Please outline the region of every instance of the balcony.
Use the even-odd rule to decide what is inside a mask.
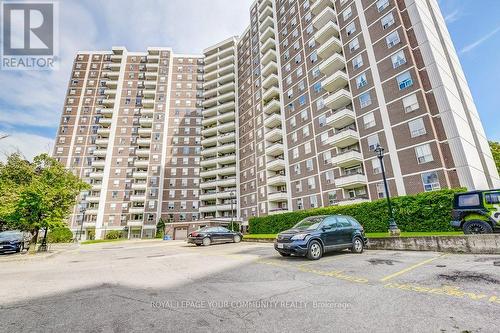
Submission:
[[[203,213],[208,212],[215,212],[217,211],[217,207],[214,203],[214,205],[201,206],[199,207],[199,211]]]
[[[107,80],[106,83],[106,87],[111,88],[116,88],[118,83],[118,81],[116,80]]]
[[[267,147],[266,147],[265,151],[267,155],[275,157],[276,156],[282,155],[284,151],[284,147],[282,143],[277,143],[270,145]]]
[[[113,113],[113,109],[111,108],[104,108],[103,110],[102,108],[100,113],[105,117],[112,117]]]
[[[145,72],[145,76],[146,80],[154,80],[156,81],[158,74],[157,72]]]
[[[228,144],[224,144],[218,147],[218,152],[223,153],[227,153],[234,152],[236,149],[236,144],[234,143],[226,143]]]
[[[319,68],[320,72],[326,75],[330,75],[340,70],[346,69],[345,68],[345,57],[338,53],[335,53],[327,59],[320,63]]]
[[[229,154],[227,155],[223,155],[216,158],[216,161],[221,164],[226,164],[235,163],[236,161],[236,154]]]
[[[139,128],[138,131],[139,136],[142,137],[151,137],[152,131],[152,129],[150,128]]]
[[[213,193],[204,193],[200,194],[199,199],[203,201],[210,200],[215,200],[217,197],[217,193],[215,192],[211,192]]]
[[[148,159],[144,160],[143,160],[138,159],[134,161],[134,166],[138,168],[147,168],[149,165],[149,161]]]
[[[269,27],[261,34],[260,38],[261,42],[265,44],[269,38],[274,38],[275,36],[275,32],[273,27]]]
[[[363,158],[362,153],[356,150],[347,150],[349,151],[342,152],[332,158],[332,164],[337,166],[338,167],[346,168],[361,164],[363,162]]]
[[[276,47],[276,42],[274,38],[270,38],[262,45],[261,50],[260,50],[262,54],[265,54],[268,50],[277,48]]]
[[[152,72],[158,71],[159,67],[158,63],[146,63],[146,70]]]
[[[281,106],[279,99],[274,99],[265,104],[263,109],[264,113],[269,114],[280,112]]]
[[[85,201],[92,203],[98,203],[100,200],[100,196],[98,195],[90,195],[86,197]]]
[[[107,149],[97,149],[93,151],[93,155],[99,157],[105,157],[107,153]]]
[[[145,202],[146,200],[146,196],[145,194],[141,194],[139,195],[131,195],[130,197],[130,201],[135,202]]]
[[[268,161],[267,164],[267,168],[268,170],[277,172],[285,169],[285,161],[282,159],[273,159],[275,160]]]
[[[236,130],[235,129],[235,122],[234,121],[226,123],[225,123],[221,125],[220,124],[217,128],[220,133],[225,133]]]
[[[271,0],[263,0],[259,5],[258,9],[260,14],[261,13],[267,8],[265,7],[268,6],[272,6],[272,4]]]
[[[154,103],[155,103],[154,99],[147,98],[143,98],[142,101],[142,105],[146,107],[154,107]]]
[[[321,47],[318,48],[318,56],[323,59],[326,59],[336,53],[341,53],[342,51],[342,45],[339,39],[336,37],[332,35],[325,43],[322,43]]]
[[[343,130],[334,134],[333,136],[329,138],[329,143],[334,146],[338,148],[343,148],[348,147],[355,144],[359,142],[359,135],[357,131],[352,129],[346,129],[348,130]]]
[[[265,103],[273,99],[279,99],[279,95],[280,91],[277,87],[272,87],[264,92],[262,98],[264,103]]]
[[[348,85],[348,78],[347,74],[341,71],[338,71],[326,77],[321,83],[323,88],[324,89],[329,92],[333,92],[345,87]]]
[[[93,161],[92,162],[92,167],[99,168],[104,168],[105,166],[105,160],[95,160]]]
[[[328,22],[326,25],[322,26],[322,28],[315,33],[314,37],[315,39],[318,43],[323,44],[326,42],[333,36],[337,38],[339,37],[339,28],[336,24],[332,22]]]
[[[276,51],[272,49],[270,49],[270,50],[266,52],[267,53],[263,55],[261,59],[261,64],[264,66],[271,62],[272,61],[276,61],[277,57]]]
[[[145,171],[134,171],[133,174],[133,178],[140,179],[146,179],[148,175],[149,174]]]
[[[333,23],[336,21],[336,15],[334,10],[330,7],[326,7],[322,12],[315,16],[315,17],[312,22],[313,26],[317,29],[319,30],[330,22]]]
[[[352,104],[352,96],[350,92],[345,89],[341,89],[337,91],[333,93],[332,93],[325,98],[324,102],[327,107],[331,109],[339,109],[347,106],[351,104]]]
[[[143,214],[144,212],[144,207],[130,207],[128,211],[131,214]]]
[[[317,15],[322,12],[325,8],[329,7],[333,7],[333,3],[332,0],[316,0],[311,6],[310,11],[315,15]]]
[[[98,128],[97,133],[99,136],[106,137],[106,138],[109,137],[110,133],[110,129],[108,128]]]
[[[96,146],[101,147],[107,147],[109,142],[109,139],[107,138],[103,138],[99,139],[95,139],[97,140],[95,142]]]
[[[339,206],[350,205],[367,202],[371,201],[367,198],[369,197],[353,197],[355,198],[350,198],[345,200],[339,201],[338,204]]]
[[[269,116],[264,119],[264,126],[268,128],[274,128],[282,125],[281,114],[277,113],[275,113]]]
[[[150,146],[151,144],[151,139],[149,138],[138,138],[137,141],[138,146]]]
[[[131,188],[134,190],[146,190],[147,186],[147,183],[143,182],[144,183],[133,183],[131,184]]]
[[[286,176],[278,174],[270,177],[267,180],[267,184],[271,186],[281,186],[286,185]]]
[[[230,186],[235,187],[236,185],[236,177],[227,177],[229,178],[218,180],[216,183],[217,186],[224,187],[228,187]]]
[[[89,177],[95,179],[102,179],[104,174],[102,171],[94,171],[89,174]]]
[[[116,90],[114,89],[105,89],[104,92],[105,95],[110,96],[115,96],[116,94]]]
[[[262,88],[267,89],[271,87],[277,87],[279,86],[279,82],[278,77],[276,74],[272,74],[267,77],[267,78],[263,80],[262,84]]]
[[[222,114],[217,117],[217,120],[221,123],[225,123],[236,120],[235,119],[235,113],[233,112],[229,112]]]
[[[275,128],[270,131],[266,133],[265,134],[264,136],[266,141],[270,142],[274,142],[272,143],[279,141],[283,139],[283,133],[281,128]]]
[[[156,90],[154,89],[144,89],[143,91],[144,97],[150,97],[154,98],[156,94]],[[144,100],[143,103],[144,105]]]
[[[234,166],[229,166],[225,167],[219,168],[219,174],[225,176],[235,175],[236,173],[236,167]]]
[[[270,8],[264,13],[262,17],[264,17],[263,21],[260,25],[259,30],[261,33],[265,31],[268,27],[274,27],[274,23],[272,13],[272,7],[268,7]]]
[[[271,61],[271,62],[262,68],[262,76],[265,77],[266,77],[272,74],[276,74],[278,73],[278,69],[277,64],[275,61]]]
[[[92,208],[89,208],[85,211],[86,215],[97,215],[98,213],[98,208],[90,207]],[[95,222],[92,222],[92,227],[96,226],[95,225]],[[84,225],[85,227],[85,222]],[[88,223],[87,221],[86,223]]]
[[[286,201],[288,200],[288,196],[287,192],[270,192],[272,193],[268,193],[268,201],[273,202],[281,202]]]
[[[217,168],[211,168],[213,169],[201,171],[200,173],[200,177],[203,178],[209,178],[217,176],[219,172],[219,169]]]
[[[110,60],[113,62],[119,62],[117,63],[121,62],[122,58],[122,55],[111,55]]]
[[[202,130],[201,133],[203,137],[209,137],[213,136],[217,134],[217,126],[211,126],[213,127],[208,127]]]
[[[340,177],[335,179],[335,183],[337,187],[343,188],[346,189],[350,189],[366,185],[367,183],[367,176],[362,173],[357,173],[349,175],[344,175]]]
[[[135,154],[136,152],[136,156],[147,157],[149,157],[150,154],[150,150],[148,149],[136,149]]]
[[[326,124],[332,127],[337,128],[343,128],[355,122],[356,117],[354,111],[346,108],[341,109],[336,111],[326,119]]]
[[[150,118],[143,117],[139,118],[139,124],[144,127],[151,127],[153,122],[153,118]]]
[[[218,138],[217,136],[213,136],[213,137],[206,138],[202,140],[201,139],[201,143],[202,147],[212,147],[216,145],[217,143]]]
[[[131,220],[127,221],[127,226],[130,227],[142,227],[143,225],[143,221],[141,220]]]

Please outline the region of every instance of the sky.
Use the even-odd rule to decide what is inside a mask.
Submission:
[[[19,151],[28,159],[40,153],[51,152],[61,114],[74,55],[80,50],[109,50],[113,46],[124,46],[131,51],[143,51],[150,46],[171,46],[175,53],[187,53],[200,54],[203,49],[229,37],[242,33],[249,23],[249,8],[253,0],[76,0],[60,0],[59,4],[60,56],[60,69],[53,71],[0,71],[0,134],[10,134],[8,138],[0,140],[0,160],[4,160],[7,153]],[[492,82],[500,77],[500,0],[480,0],[481,6],[477,5],[479,0],[438,0],[470,86],[475,101],[489,139],[500,141],[500,122],[498,102],[498,90]]]

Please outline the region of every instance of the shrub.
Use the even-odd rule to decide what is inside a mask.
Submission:
[[[401,231],[412,232],[449,231],[455,230],[450,225],[450,215],[452,207],[452,200],[455,193],[464,191],[464,189],[446,189],[438,191],[420,193],[415,195],[404,196],[392,198],[394,216]],[[362,224],[366,232],[385,232],[388,228],[388,217],[387,202],[384,198],[376,201],[344,206],[332,206],[292,212],[262,217],[252,217],[249,221],[249,229],[251,234],[274,234],[290,228],[305,217],[317,215],[325,215],[336,214],[353,216]]]
[[[123,234],[123,232],[119,230],[111,230],[107,232],[106,231],[105,239],[117,239],[122,238]]]
[[[47,241],[50,243],[64,243],[71,242],[73,238],[73,234],[70,229],[64,226],[65,227],[60,227],[54,228],[49,230],[47,237]]]

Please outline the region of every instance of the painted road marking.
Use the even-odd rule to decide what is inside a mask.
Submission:
[[[408,272],[433,261],[443,257],[447,255],[448,254],[444,254],[439,256],[425,260],[416,264],[399,271],[390,275],[383,277],[385,278],[380,279],[381,282],[384,282]]]

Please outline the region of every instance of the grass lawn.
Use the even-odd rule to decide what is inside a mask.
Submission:
[[[464,234],[460,231],[453,231],[451,232],[402,232],[400,237],[406,237],[439,236],[459,236]],[[249,234],[244,236],[244,238],[249,239],[274,239],[276,236],[276,234]],[[381,238],[389,236],[388,231],[384,233],[368,233],[366,234],[368,238]]]

